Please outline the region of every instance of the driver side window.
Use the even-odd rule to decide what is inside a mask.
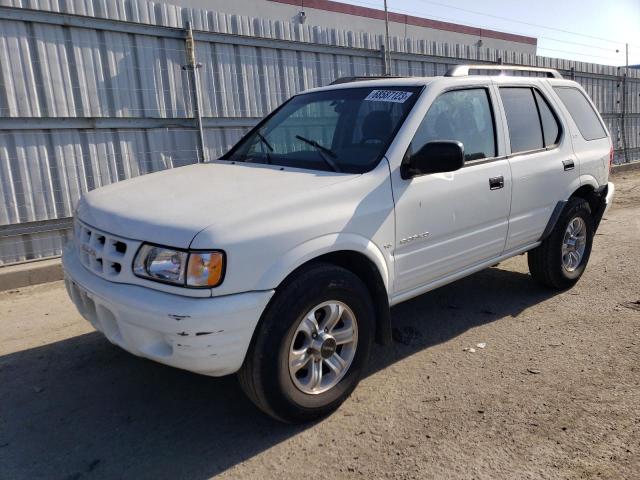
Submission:
[[[429,141],[445,140],[459,141],[464,145],[465,161],[470,161],[493,157],[497,155],[496,151],[494,123],[488,92],[486,88],[472,88],[445,92],[435,99],[420,125],[412,141],[412,152],[417,152]]]

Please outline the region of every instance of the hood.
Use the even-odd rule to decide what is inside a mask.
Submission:
[[[268,212],[270,208],[279,209],[285,201],[289,206],[310,195],[317,196],[318,190],[358,177],[358,175],[284,168],[278,166],[249,164],[233,164],[221,161],[192,165],[141,176],[91,191],[82,198],[78,205],[77,215],[81,220],[94,227],[125,238],[146,241],[181,248],[188,248],[195,235],[202,230],[217,223],[231,220],[235,223],[255,211]]]

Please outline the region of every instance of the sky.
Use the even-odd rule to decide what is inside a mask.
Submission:
[[[456,23],[536,37],[538,41],[538,55],[612,65],[625,65],[625,43],[629,43],[629,64],[640,64],[640,0],[465,0],[387,0],[390,11]],[[344,3],[383,9],[383,0],[337,0]]]

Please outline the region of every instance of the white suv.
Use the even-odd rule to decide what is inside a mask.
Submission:
[[[342,82],[296,95],[264,119],[221,159],[135,178],[87,193],[77,207],[75,237],[63,257],[68,292],[84,317],[113,343],[136,355],[212,377],[238,372],[245,393],[266,413],[288,422],[306,421],[327,414],[343,403],[365,372],[373,341],[389,342],[391,306],[527,251],[532,278],[552,288],[565,289],[575,284],[587,265],[595,231],[613,196],[614,186],[607,180],[613,148],[605,126],[583,88],[552,70],[528,69],[538,76],[469,75],[469,70],[524,70],[517,67],[457,66],[443,77],[382,79]]]

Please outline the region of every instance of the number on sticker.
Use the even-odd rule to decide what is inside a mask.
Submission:
[[[404,103],[412,94],[412,92],[403,91],[385,90],[374,90],[364,99],[367,101],[394,102],[392,103]]]

